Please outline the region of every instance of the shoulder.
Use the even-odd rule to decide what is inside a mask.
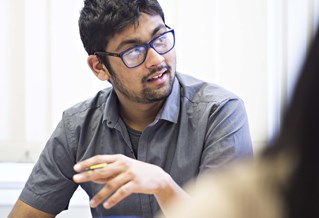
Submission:
[[[112,92],[112,88],[111,87],[100,91],[92,98],[82,101],[67,109],[63,112],[62,119],[59,125],[55,134],[59,135],[63,134],[69,147],[76,150],[78,145],[78,141],[82,139],[82,144],[85,144],[94,137],[93,133],[103,124],[103,120],[106,106],[108,100]]]
[[[222,87],[216,84],[207,82],[204,81],[191,76],[186,74],[177,73],[176,76],[180,84],[181,88],[181,96],[187,99],[192,102],[197,103],[205,102],[210,103],[208,102],[219,103],[226,102],[230,100],[241,100],[238,96]]]
[[[109,87],[98,92],[93,98],[87,99],[74,105],[63,112],[63,116],[64,118],[69,117],[80,116],[84,114],[91,113],[95,111],[102,113],[106,102],[111,92],[112,88],[110,87]]]

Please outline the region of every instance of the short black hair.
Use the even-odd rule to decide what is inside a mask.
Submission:
[[[145,13],[151,15],[160,15],[165,24],[165,20],[163,10],[157,0],[85,0],[83,9],[80,11],[79,26],[80,36],[84,47],[89,56],[90,55],[97,51],[104,51],[111,37],[122,30],[129,25],[136,24],[141,13]]]

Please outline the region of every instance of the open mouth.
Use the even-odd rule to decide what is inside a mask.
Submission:
[[[162,79],[165,74],[167,73],[166,69],[164,69],[154,74],[146,80],[148,81],[149,82],[150,82]]]
[[[147,80],[151,82],[152,81],[158,80],[156,79],[161,79],[165,73],[161,73],[161,74],[154,76],[151,78]]]

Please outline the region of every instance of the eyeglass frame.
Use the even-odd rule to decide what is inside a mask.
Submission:
[[[145,62],[147,55],[149,47],[150,48],[154,49],[159,55],[163,55],[171,51],[175,46],[175,34],[174,29],[172,29],[167,26],[166,27],[170,29],[166,31],[157,36],[148,42],[149,43],[134,46],[127,49],[119,53],[107,52],[94,52],[94,55],[99,56],[104,56],[102,57],[108,56],[119,57],[127,68],[133,68],[137,67],[141,65]],[[127,65],[123,59],[123,55],[128,51],[136,47],[144,47],[145,49],[145,55],[143,61],[140,63],[136,65],[131,67]],[[168,33],[172,33],[173,37],[173,44],[171,48],[168,51],[161,53],[156,50],[153,45],[154,41],[155,41],[159,38]]]

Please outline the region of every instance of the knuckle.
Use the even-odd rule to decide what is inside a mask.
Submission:
[[[86,178],[84,179],[90,179],[88,180],[92,179],[93,175],[94,174],[90,171],[87,172],[82,176]]]
[[[126,173],[126,177],[132,179],[134,177],[134,173],[130,170],[129,169]]]
[[[104,195],[101,193],[97,193],[94,197],[95,200],[98,201],[102,201],[104,199]]]
[[[127,187],[123,187],[123,186],[118,190],[118,194],[121,196],[127,196],[129,193],[129,189]]]
[[[106,188],[110,190],[113,190],[117,187],[112,183],[110,182],[106,184]]]
[[[104,160],[103,155],[98,155],[97,154],[96,159],[98,162],[103,162],[103,158]]]
[[[111,197],[107,200],[107,201],[110,206],[114,205],[118,202],[116,200],[113,196]]]
[[[96,176],[96,177],[101,178],[105,177],[105,171],[101,169],[100,170],[96,170],[94,171]]]

